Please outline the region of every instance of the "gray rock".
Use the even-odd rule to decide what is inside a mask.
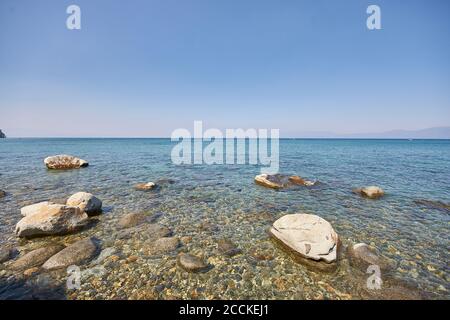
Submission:
[[[88,221],[88,217],[86,213],[80,211],[79,207],[73,207],[56,204],[50,204],[43,207],[40,210],[26,216],[18,222],[15,229],[15,233],[20,237],[32,237],[46,235],[55,235],[66,234],[77,230],[86,225]]]
[[[134,227],[143,223],[146,222],[146,216],[142,213],[131,213],[127,214],[121,218],[120,219],[118,223],[121,228],[129,228]]]
[[[77,241],[56,254],[49,259],[44,263],[43,268],[47,270],[52,270],[67,267],[71,265],[79,265],[93,258],[98,252],[98,247],[97,240],[93,238],[88,238]]]
[[[88,162],[70,155],[58,155],[54,156],[48,157],[44,159],[44,162],[48,169],[58,169],[62,170],[67,169],[76,169],[88,166]]]
[[[1,129],[0,131],[0,138],[6,138],[6,136],[2,131]]]
[[[370,265],[375,265],[379,266],[381,270],[385,272],[389,271],[395,267],[395,262],[392,261],[380,256],[379,252],[374,248],[364,243],[358,243],[348,248],[348,254],[350,265],[359,269],[365,272]]]
[[[202,272],[206,271],[211,267],[201,259],[198,257],[194,256],[190,254],[182,253],[180,253],[177,258],[177,262],[180,267],[186,271],[191,272]]]
[[[174,237],[163,237],[154,241],[150,241],[146,242],[146,248],[144,249],[148,255],[153,255],[167,253],[174,251],[179,247],[180,243],[178,238]]]
[[[77,207],[82,211],[89,215],[89,216],[101,213],[102,209],[102,201],[93,195],[89,193],[83,192],[78,192],[70,197],[67,201],[66,205]]]
[[[217,244],[218,245],[218,249],[221,254],[225,255],[230,257],[238,254],[241,253],[241,250],[231,241],[227,239],[220,239]]]
[[[15,261],[8,266],[12,270],[24,270],[35,267],[39,267],[51,257],[60,251],[64,249],[64,245],[57,244],[55,245],[51,245],[37,249],[33,250],[34,251],[29,252]]]

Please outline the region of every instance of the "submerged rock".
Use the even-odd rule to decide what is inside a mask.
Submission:
[[[90,193],[82,192],[78,192],[73,195],[68,199],[66,205],[71,206],[78,207],[82,211],[89,215],[89,216],[101,213],[102,209],[102,201],[97,198]]]
[[[48,235],[56,235],[69,233],[77,230],[87,224],[88,218],[87,214],[83,212],[77,207],[73,207],[56,204],[50,204],[45,206],[44,206],[39,210],[31,214],[28,214],[18,222],[15,229],[15,233],[20,237],[30,237]]]
[[[51,156],[44,159],[44,162],[48,169],[75,169],[79,168],[86,167],[88,166],[88,162],[82,159],[69,155],[57,155],[55,156]]]
[[[6,196],[6,192],[0,189],[0,199]]]
[[[137,184],[134,186],[135,190],[142,191],[148,191],[156,188],[156,184],[152,182],[147,182],[149,183],[141,183]]]
[[[279,174],[270,175],[268,174],[260,174],[255,177],[255,182],[260,185],[268,188],[277,189],[282,189],[301,185],[302,186],[315,186],[316,182],[306,180],[298,176],[290,176]]]
[[[281,244],[286,249],[300,257],[319,262],[325,262],[327,265],[337,261],[338,236],[329,222],[318,216],[309,214],[290,214],[282,217],[274,222],[270,232],[271,236]],[[321,265],[317,264],[317,268],[321,269]]]
[[[186,271],[191,272],[203,272],[208,270],[210,266],[201,259],[198,257],[194,256],[190,254],[182,253],[180,253],[177,258],[177,262],[180,267]]]
[[[104,260],[117,253],[117,249],[113,247],[110,247],[108,248],[103,249],[96,259],[91,263],[94,264],[94,265],[102,263]]]
[[[147,218],[143,213],[131,213],[127,214],[121,218],[120,218],[118,223],[121,228],[127,228],[134,227],[143,223],[146,222]]]
[[[374,186],[367,186],[369,187],[358,188],[353,190],[353,193],[358,194],[364,197],[372,199],[377,199],[382,197],[386,193],[380,187]]]
[[[98,247],[97,240],[93,238],[87,238],[78,241],[70,245],[50,258],[44,263],[43,268],[47,270],[52,270],[67,267],[71,265],[79,265],[93,258],[98,252]]]
[[[432,209],[440,210],[445,212],[450,213],[450,204],[448,204],[438,201],[433,201],[421,199],[419,200],[414,200],[414,204],[422,206]]]
[[[180,245],[179,239],[175,237],[163,237],[153,241],[149,241],[147,244],[146,248],[144,249],[148,255],[153,255],[157,254],[168,253],[176,250]]]
[[[380,256],[376,249],[364,243],[358,243],[348,248],[349,261],[352,266],[361,269],[364,273],[370,265],[376,265],[380,267],[380,269],[386,272],[393,268],[394,263]]]
[[[128,239],[132,237],[138,237],[143,240],[155,240],[159,238],[166,237],[170,236],[173,232],[168,228],[159,224],[149,224],[145,223],[140,225],[133,227],[120,230],[116,235],[116,239]]]
[[[59,244],[55,245],[50,245],[42,248],[36,249],[26,254],[15,261],[9,266],[10,269],[15,270],[24,270],[29,269],[35,267],[39,267],[47,261],[51,257],[60,251],[64,249],[64,246]]]
[[[218,249],[221,254],[222,252],[222,254],[230,257],[238,254],[242,252],[233,242],[227,239],[220,239],[217,243]]]

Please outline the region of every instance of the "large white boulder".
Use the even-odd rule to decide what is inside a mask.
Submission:
[[[270,234],[284,245],[302,257],[317,261],[322,261],[327,263],[331,263],[335,262],[337,258],[338,236],[329,222],[318,216],[309,214],[290,214],[282,217],[274,222],[270,230]]]

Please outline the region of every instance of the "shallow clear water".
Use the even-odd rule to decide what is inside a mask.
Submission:
[[[120,251],[122,261],[107,266],[107,274],[83,280],[82,290],[63,291],[67,298],[157,298],[161,299],[180,298],[242,298],[279,299],[356,298],[379,297],[365,289],[366,275],[351,268],[344,256],[336,272],[328,274],[313,271],[295,262],[269,239],[266,231],[273,221],[287,213],[301,212],[317,214],[331,223],[346,246],[359,241],[375,245],[384,256],[398,262],[392,276],[415,286],[429,298],[449,298],[449,212],[416,205],[413,201],[421,199],[450,203],[450,141],[420,140],[280,140],[280,172],[321,181],[318,187],[274,191],[255,185],[252,178],[261,171],[257,165],[173,165],[169,154],[174,144],[167,139],[1,139],[0,144],[0,188],[9,194],[0,201],[0,245],[16,245],[22,253],[52,241],[69,243],[81,237],[93,235],[100,239],[104,248],[114,246]],[[15,224],[20,220],[20,207],[40,201],[69,196],[78,191],[91,192],[102,200],[105,212],[94,227],[73,235],[19,241],[13,233]],[[158,223],[168,226],[182,241],[181,251],[201,255],[214,266],[210,271],[200,274],[189,274],[176,267],[176,253],[159,256],[146,256],[141,249],[145,244],[140,239],[116,240],[117,220],[129,212],[163,213]],[[42,162],[45,157],[56,154],[72,154],[89,161],[90,167],[69,171],[48,171]],[[364,199],[351,193],[352,188],[378,184],[388,195],[377,201]],[[162,178],[173,178],[177,183],[164,186],[156,192],[143,193],[133,189],[134,183],[154,181]],[[240,247],[244,253],[230,258],[221,256],[217,251],[217,239],[228,238]],[[19,298],[23,293],[17,284],[0,290],[2,297]],[[200,225],[206,221],[217,226],[217,230],[204,230]],[[66,275],[59,273],[48,275],[61,283]],[[20,277],[3,271],[0,277]],[[127,262],[126,257],[137,256],[137,261]]]

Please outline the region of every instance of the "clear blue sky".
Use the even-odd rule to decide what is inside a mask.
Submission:
[[[327,1],[275,0],[45,0],[36,1],[0,0],[0,127],[10,136],[168,136],[176,128],[192,128],[194,120],[203,120],[206,127],[229,128],[280,128],[282,136],[292,136],[305,131],[332,131],[342,133],[375,132],[396,129],[414,129],[450,125],[450,1],[426,0],[331,0]],[[369,4],[378,4],[382,11],[382,31],[369,31],[366,27],[366,9]],[[80,5],[82,13],[82,29],[76,32],[66,29],[66,7],[71,4]]]

